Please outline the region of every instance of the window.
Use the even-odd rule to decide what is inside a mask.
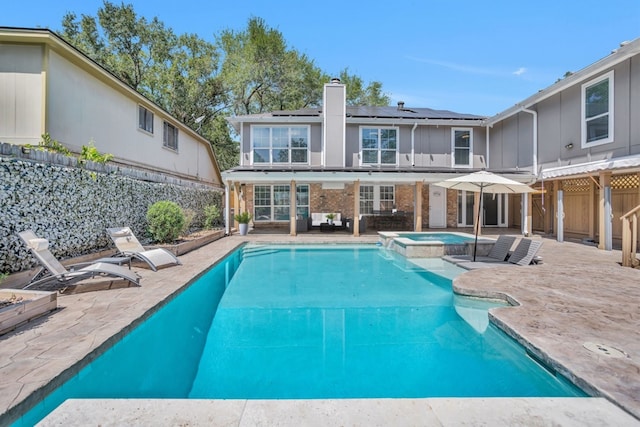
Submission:
[[[255,185],[254,190],[254,220],[257,222],[290,221],[290,185]],[[309,217],[309,185],[298,185],[296,188],[296,206],[297,210],[296,214],[306,218]]]
[[[473,151],[473,136],[472,129],[460,128],[452,128],[452,167],[472,167]]]
[[[309,218],[309,185],[296,185],[296,214],[298,218]]]
[[[154,117],[153,113],[142,106],[139,106],[138,116],[138,122],[139,128],[149,133],[153,133],[153,123]]]
[[[178,150],[178,129],[174,126],[167,122],[163,122],[163,146],[164,146],[173,150]]]
[[[394,195],[394,186],[376,185],[362,185],[360,188],[360,214],[372,214],[376,211],[384,211],[391,212],[394,208],[395,204]]]
[[[610,72],[593,81],[587,83],[582,86],[582,148],[613,142],[613,84],[614,72]]]
[[[386,165],[397,165],[397,151],[398,143],[397,128],[360,128],[361,154],[361,164]]]
[[[308,164],[309,130],[308,126],[288,127],[283,126],[271,127],[254,126],[252,129],[252,137],[253,163],[283,163]]]

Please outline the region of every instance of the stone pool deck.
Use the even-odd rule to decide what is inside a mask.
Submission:
[[[568,399],[391,399],[248,401],[238,400],[198,401],[176,400],[74,400],[66,402],[43,421],[42,425],[435,425],[598,425],[603,426],[640,425],[640,270],[619,267],[620,251],[604,252],[590,246],[543,239],[543,265],[471,271],[454,280],[454,288],[467,294],[498,296],[507,295],[521,306],[495,309],[490,315],[510,333],[526,341],[525,346],[554,369],[575,380],[597,398]],[[365,235],[359,238],[337,233],[307,234],[292,238],[288,235],[263,233],[224,238],[180,257],[183,265],[154,272],[135,268],[142,277],[141,287],[121,288],[58,296],[58,310],[0,338],[0,426],[9,423],[18,413],[75,373],[81,366],[115,341],[114,337],[130,330],[160,302],[167,299],[200,273],[244,241],[320,243],[364,243],[377,241],[377,235]],[[588,350],[583,346],[588,341],[624,351],[625,357],[615,358]]]

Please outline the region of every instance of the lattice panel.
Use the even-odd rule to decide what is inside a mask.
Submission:
[[[587,178],[581,178],[577,179],[568,180],[564,181],[562,187],[565,192],[582,192],[589,191],[590,187],[590,180]]]
[[[611,189],[630,189],[637,188],[640,184],[640,179],[638,174],[628,174],[626,175],[618,175],[612,176],[611,181]]]

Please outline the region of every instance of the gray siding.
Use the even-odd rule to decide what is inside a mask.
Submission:
[[[340,84],[328,84],[324,86],[324,101],[323,105],[324,119],[325,166],[343,167],[345,161],[345,141],[346,89],[344,85]]]
[[[625,156],[640,152],[640,78],[640,56],[614,66],[614,142],[581,149],[582,103],[582,84],[594,80],[609,71],[609,69],[597,76],[568,88],[531,108],[539,111],[538,131],[539,135],[538,156],[541,167],[551,167]],[[566,147],[572,143],[572,148]]]
[[[322,125],[318,123],[311,125],[310,131],[310,164],[313,166],[318,166],[322,165]]]

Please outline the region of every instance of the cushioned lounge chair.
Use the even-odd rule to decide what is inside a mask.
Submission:
[[[472,270],[482,268],[487,268],[500,266],[527,265],[534,263],[537,253],[542,244],[542,241],[522,238],[507,261],[501,262],[463,262],[456,264],[459,266],[468,270]]]
[[[116,228],[108,228],[107,232],[117,248],[118,252],[117,256],[126,256],[134,258],[144,262],[155,272],[159,268],[175,265],[180,265],[181,263],[175,255],[169,251],[163,248],[159,248],[146,250],[134,235],[129,227],[118,227]]]
[[[85,263],[69,266],[70,270],[63,266],[55,257],[48,248],[49,243],[47,239],[38,238],[33,231],[29,230],[18,233],[18,235],[33,255],[41,264],[41,268],[23,289],[59,290],[62,291],[69,286],[83,280],[99,277],[109,277],[121,279],[128,281],[133,284],[139,286],[140,278],[133,272],[118,265],[97,261],[93,263]]]
[[[487,256],[476,256],[475,262],[504,262],[509,254],[511,247],[516,240],[515,236],[500,235],[497,239],[491,250]],[[458,264],[464,262],[474,261],[473,255],[448,255],[441,258],[451,263]]]

